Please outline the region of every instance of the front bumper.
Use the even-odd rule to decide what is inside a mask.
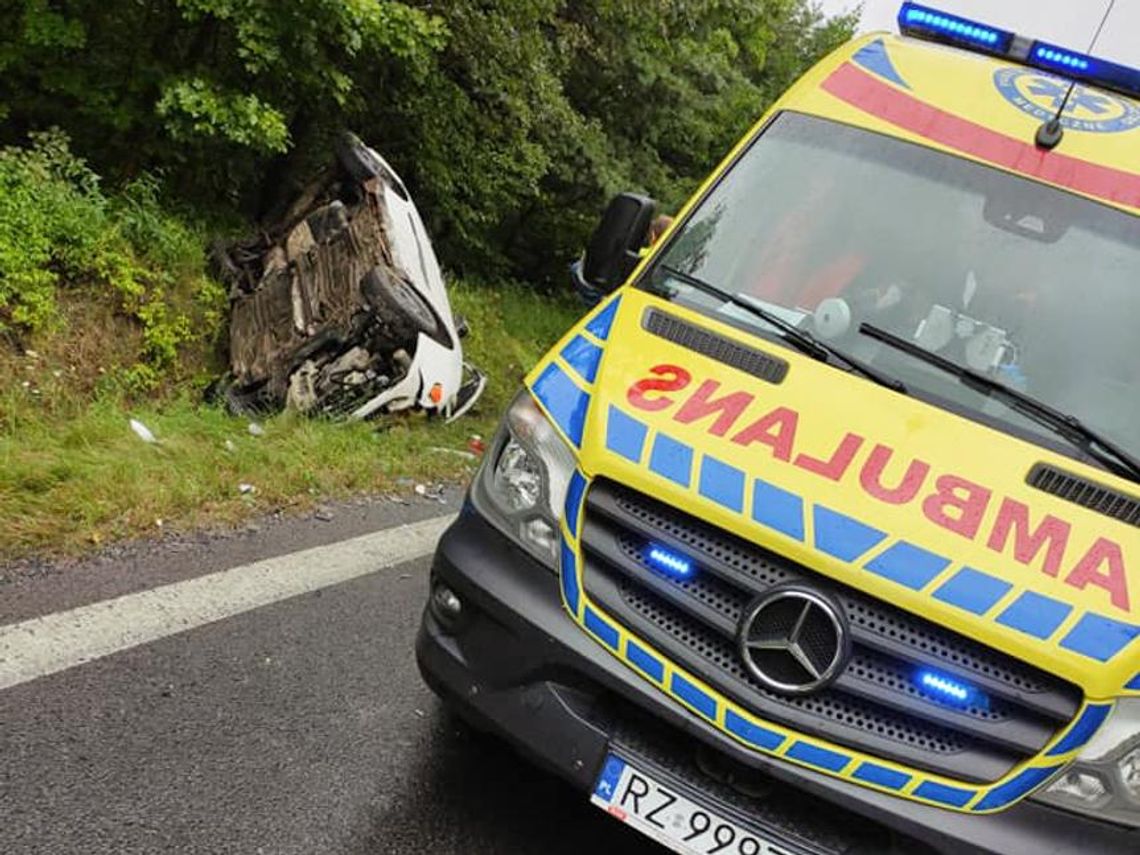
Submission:
[[[691,792],[708,805],[794,852],[904,852],[1085,853],[1140,851],[1140,834],[1024,800],[999,814],[975,816],[951,812],[894,797],[750,752],[704,723],[611,657],[573,623],[563,609],[555,576],[510,542],[468,505],[440,542],[433,565],[433,585],[443,583],[462,599],[463,616],[446,626],[428,608],[415,645],[420,670],[431,688],[477,726],[500,735],[535,762],[573,783],[587,797],[608,751],[614,751]]]

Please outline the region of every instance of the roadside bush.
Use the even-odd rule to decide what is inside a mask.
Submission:
[[[395,67],[366,111],[350,119],[400,170],[428,219],[441,256],[450,268],[475,277],[522,279],[540,285],[564,287],[566,265],[580,252],[609,197],[623,189],[648,193],[670,210],[682,203],[739,137],[806,68],[852,35],[855,16],[826,19],[811,0],[601,0],[579,4],[557,0],[455,0],[437,5],[421,0],[443,18],[448,34],[445,46],[413,74]]]
[[[203,275],[203,229],[192,227],[164,210],[159,204],[155,179],[138,178],[121,193],[108,198],[97,175],[71,151],[66,136],[57,130],[33,134],[29,147],[0,149],[0,331],[15,342],[29,335],[64,334],[61,301],[76,293],[111,302],[118,313],[134,322],[141,332],[137,366],[127,368],[128,385],[147,387],[176,362],[181,345],[216,334],[226,296]]]
[[[63,277],[76,281],[98,277],[101,271],[124,271],[123,288],[133,288],[133,269],[118,247],[107,244],[107,207],[96,175],[69,152],[66,138],[60,133],[34,134],[32,147],[26,149],[10,148],[0,150],[0,324],[35,330],[57,323],[56,289]]]

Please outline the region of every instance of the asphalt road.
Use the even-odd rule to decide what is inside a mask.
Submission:
[[[411,649],[427,585],[429,559],[423,558],[195,628],[0,691],[0,852],[407,853],[656,853],[645,841],[587,804],[583,796],[531,767],[493,739],[473,733],[450,717],[420,681]],[[28,565],[0,568],[0,625],[10,624],[453,510],[458,498],[450,493],[448,506],[426,502],[411,506],[383,502],[334,508],[321,519],[272,521],[229,536],[199,536],[131,547],[79,565]]]

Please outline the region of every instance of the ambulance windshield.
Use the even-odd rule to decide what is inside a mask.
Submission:
[[[642,282],[655,293],[779,342],[773,330],[740,308],[693,287],[671,268],[770,309],[818,338],[902,381],[912,393],[968,416],[1071,452],[1022,415],[913,357],[858,332],[864,321],[1076,416],[1134,454],[1140,453],[1140,352],[1135,343],[1136,318],[1140,316],[1140,218],[1045,185],[914,144],[818,118],[784,112],[765,130],[683,224]]]

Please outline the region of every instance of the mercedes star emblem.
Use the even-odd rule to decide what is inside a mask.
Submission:
[[[770,689],[789,694],[804,694],[823,688],[838,676],[850,656],[850,640],[846,619],[839,607],[826,597],[813,590],[795,587],[781,587],[768,592],[753,603],[745,612],[740,625],[738,639],[740,654],[750,674]]]

